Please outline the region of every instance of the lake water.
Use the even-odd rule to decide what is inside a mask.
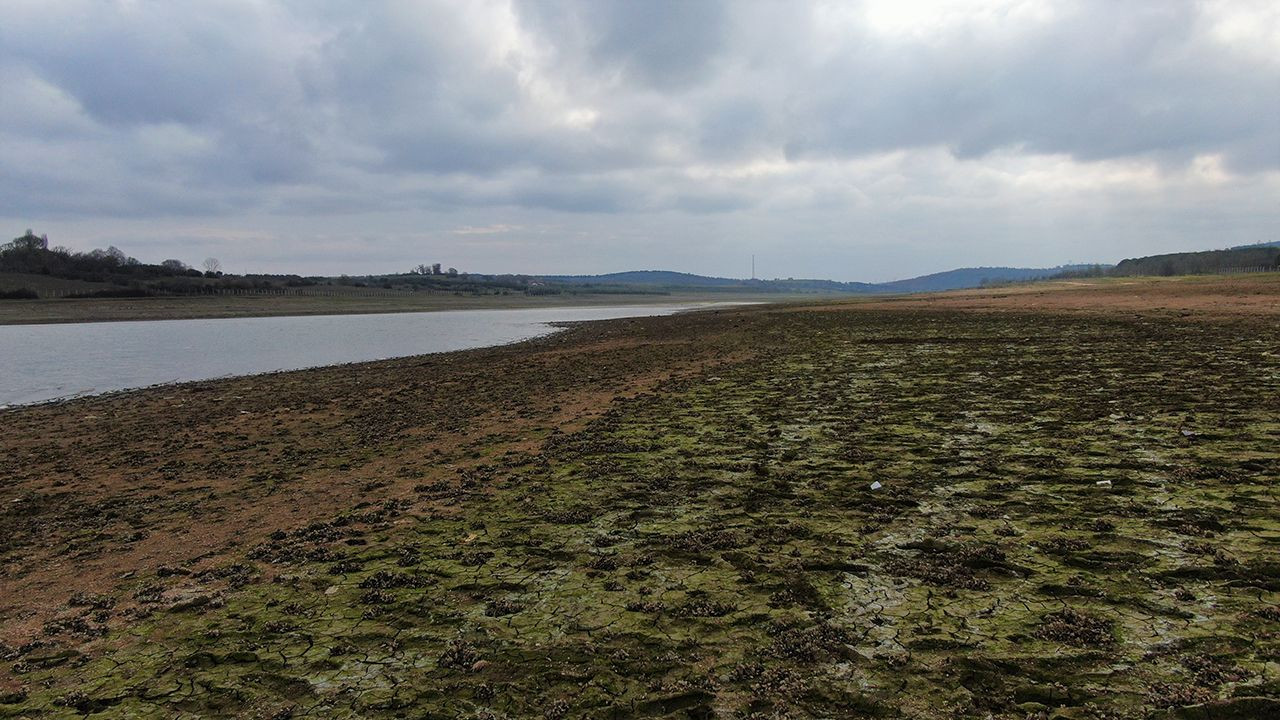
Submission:
[[[552,333],[555,329],[547,323],[661,315],[715,305],[711,303],[696,305],[633,305],[629,306],[445,311],[410,313],[148,321],[0,326],[0,406],[34,403],[60,398],[171,383],[391,358],[505,344]]]

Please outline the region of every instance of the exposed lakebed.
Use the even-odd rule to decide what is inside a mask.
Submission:
[[[850,308],[731,310],[585,324],[532,344],[162,388],[5,412],[0,470],[0,717],[665,718],[832,718],[1152,720],[1280,717],[1280,565],[1276,564],[1280,330],[1267,316],[1209,323],[1098,315],[873,310]]]
[[[553,323],[661,315],[715,305],[706,303],[491,310],[469,310],[376,314],[21,325],[0,327],[0,406],[36,403],[60,398],[171,383],[461,350],[521,341],[554,332]]]

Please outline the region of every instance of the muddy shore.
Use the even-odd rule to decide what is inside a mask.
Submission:
[[[458,296],[403,293],[371,297],[349,296],[316,297],[298,296],[219,296],[14,300],[0,302],[0,325],[198,319],[431,312],[437,311],[483,309],[517,309],[668,304],[672,305],[719,302],[782,302],[807,299],[803,296],[716,292],[676,292],[667,294],[592,294],[535,296],[517,295]]]
[[[0,413],[0,716],[515,717],[1262,717],[1280,711],[1280,498],[1280,331],[1274,317],[1277,284],[1263,279],[1247,286],[1210,284],[1118,303],[1104,292],[1062,303],[1000,297],[734,309],[593,323],[515,346],[161,388]]]

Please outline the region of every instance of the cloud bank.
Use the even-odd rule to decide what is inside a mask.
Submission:
[[[72,246],[115,243],[140,256],[220,256],[228,269],[339,273],[395,270],[432,259],[478,271],[585,272],[657,267],[735,275],[755,252],[767,274],[877,280],[968,264],[1051,264],[1280,238],[1280,9],[1270,2],[953,1],[775,2],[732,0],[388,2],[15,0],[0,8],[0,91],[8,109],[0,115],[0,215],[16,234],[31,225]]]

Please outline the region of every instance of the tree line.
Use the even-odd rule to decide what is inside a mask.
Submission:
[[[471,295],[573,293],[572,288],[552,288],[530,276],[468,274],[438,263],[420,264],[401,274],[327,277],[290,274],[226,274],[217,258],[207,258],[199,270],[178,259],[169,259],[153,264],[143,263],[114,246],[79,253],[64,247],[50,247],[48,237],[30,231],[0,246],[0,273],[36,275],[102,285],[70,288],[37,283],[38,287],[0,290],[0,299],[34,299],[43,295],[58,297],[141,297],[163,295],[246,294],[317,295],[378,293],[388,291],[415,293]]]
[[[25,273],[92,282],[109,282],[117,278],[174,278],[178,277],[217,278],[222,276],[221,263],[215,258],[207,258],[203,263],[204,270],[198,270],[177,259],[167,259],[157,264],[143,263],[114,246],[82,252],[76,252],[61,246],[50,248],[47,235],[38,236],[29,228],[25,234],[0,246],[0,272]]]
[[[1234,272],[1280,270],[1280,247],[1265,244],[1227,249],[1165,254],[1126,259],[1114,266],[1096,265],[1074,268],[1057,276],[1065,278],[1141,276],[1170,276],[1225,273]]]

